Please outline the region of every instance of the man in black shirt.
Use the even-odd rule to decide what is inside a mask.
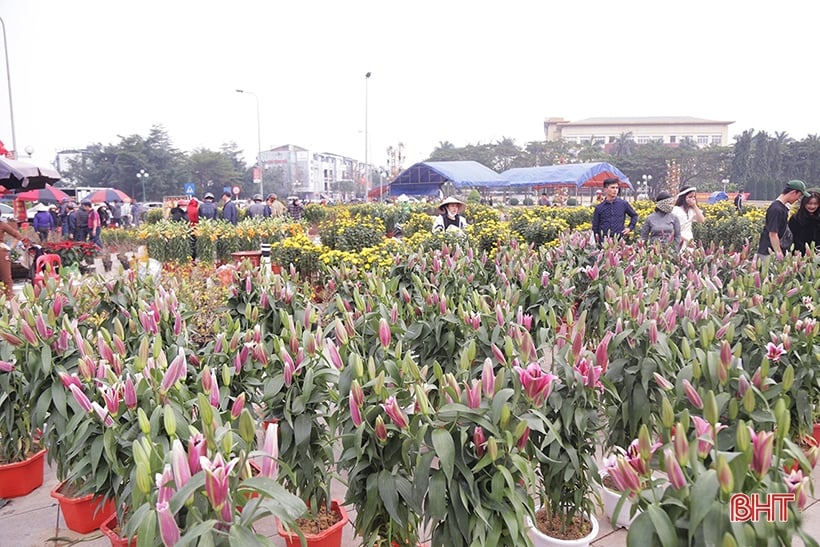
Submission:
[[[635,229],[638,219],[638,215],[628,202],[618,197],[619,187],[619,178],[608,178],[603,181],[603,186],[605,194],[605,199],[595,207],[592,223],[592,230],[595,238],[598,243],[606,236],[616,237],[628,234]],[[630,219],[629,227],[625,227],[625,219],[628,215]]]
[[[779,261],[783,257],[785,252],[791,245],[791,234],[788,228],[788,216],[791,205],[803,197],[811,196],[802,180],[789,180],[780,195],[768,207],[765,218],[765,224],[761,234],[758,250],[758,257],[767,257],[773,250]]]

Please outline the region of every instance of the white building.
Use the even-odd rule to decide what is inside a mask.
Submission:
[[[672,146],[676,146],[688,139],[702,147],[712,145],[729,146],[728,126],[735,122],[710,120],[691,117],[667,117],[606,117],[590,118],[573,122],[557,117],[547,118],[544,123],[546,141],[562,140],[575,144],[591,143],[604,145],[615,144],[621,135],[631,133],[634,141],[638,144],[658,142]]]
[[[287,144],[260,153],[265,172],[273,172],[275,176],[280,175],[285,184],[291,187],[294,193],[317,200],[321,195],[329,196],[340,192],[339,183],[348,183],[360,180],[363,169],[363,164],[355,159],[331,153],[317,153],[293,144]]]

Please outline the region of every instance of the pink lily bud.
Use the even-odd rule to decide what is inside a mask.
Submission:
[[[235,458],[226,463],[220,453],[217,454],[212,463],[205,455],[200,458],[200,464],[202,469],[205,473],[205,481],[206,493],[213,509],[219,511],[228,503],[229,485],[230,474],[240,459]]]
[[[179,336],[182,330],[183,325],[182,320],[181,313],[180,315],[178,311],[174,311],[174,316],[175,320],[174,321],[173,332],[175,336]]]
[[[503,320],[505,319],[504,314],[502,308],[500,304],[496,304],[495,310],[496,314],[496,318],[498,326],[503,326],[505,321]]]
[[[285,386],[290,387],[292,383],[295,370],[292,360],[284,360],[284,382]]]
[[[74,383],[78,388],[82,389],[82,384],[79,378],[74,374],[70,375],[65,372],[59,372],[58,374],[64,387],[68,389]],[[0,362],[0,371],[5,369],[3,367],[4,362]],[[7,372],[13,371],[13,365],[10,370],[5,370]]]
[[[340,319],[336,318],[334,321],[334,328],[337,342],[343,346],[347,344],[349,337],[344,325]]]
[[[374,431],[377,438],[382,443],[386,442],[387,438],[387,431],[386,426],[381,416],[377,416],[374,427]]]
[[[481,458],[485,454],[486,440],[483,429],[480,427],[475,427],[473,435],[473,440],[477,457]]]
[[[473,379],[471,384],[465,383],[466,394],[467,402],[467,406],[472,409],[476,409],[479,408],[481,401],[481,384],[479,380]]]
[[[167,501],[163,502],[157,502],[156,507],[158,518],[161,538],[165,547],[171,547],[177,544],[180,539],[180,530],[170,509],[169,503]]]
[[[75,399],[81,407],[83,411],[88,412],[92,412],[92,405],[90,400],[82,390],[80,386],[75,384],[69,385],[69,389],[73,394]]]
[[[158,502],[169,502],[175,492],[173,485],[174,481],[172,470],[170,464],[165,464],[162,474],[158,473],[155,476],[155,481],[158,493]]]
[[[220,395],[218,383],[215,371],[211,371],[212,384],[212,388],[209,394],[209,403],[215,408],[219,408],[220,404]]]
[[[716,467],[718,482],[722,491],[726,494],[732,493],[734,485],[734,478],[730,467],[724,455],[720,454],[717,456]]]
[[[239,352],[239,356],[240,366],[244,366],[248,359],[250,353],[250,349],[248,344],[243,344]]]
[[[203,369],[201,375],[201,383],[203,390],[204,394],[210,394],[213,384],[214,377],[211,374],[210,368],[206,365]]]
[[[43,340],[49,337],[53,334],[53,330],[47,327],[45,317],[41,311],[35,318],[35,327],[39,335]]]
[[[401,298],[406,304],[411,302],[411,296],[410,294],[404,286],[400,290],[400,296]]]
[[[57,294],[52,303],[52,309],[54,317],[60,317],[61,315],[62,309],[66,299],[64,296]]]
[[[594,366],[585,358],[583,357],[578,360],[578,364],[574,368],[577,373],[581,376],[584,385],[591,388],[602,387],[600,383],[601,367]]]
[[[110,415],[115,416],[118,414],[121,397],[121,387],[110,387],[108,388],[100,388],[105,403],[105,407]]]
[[[166,394],[176,382],[182,380],[186,377],[187,367],[184,350],[180,347],[177,357],[175,357],[167,369],[161,382],[160,391]]]
[[[364,399],[364,395],[363,390],[358,380],[354,379],[351,383],[351,387],[350,398],[354,401],[357,406],[362,406]]]
[[[488,357],[484,362],[482,370],[481,381],[484,395],[490,399],[495,394],[495,381],[494,368],[491,361]]]
[[[38,345],[38,339],[36,334],[32,327],[28,325],[27,321],[20,321],[20,328],[24,338],[28,344],[33,345]]]
[[[610,471],[612,477],[621,491],[629,492],[630,497],[633,497],[641,491],[641,481],[636,471],[626,460],[623,456],[617,456],[616,468]]]
[[[794,493],[797,506],[800,510],[804,509],[808,501],[807,488],[810,484],[810,477],[804,477],[802,470],[797,469],[790,472],[790,474],[785,478],[785,482],[790,493]]]
[[[325,341],[323,353],[326,360],[333,365],[333,367],[340,371],[343,367],[343,363],[337,347],[335,343],[329,338],[326,338]]]
[[[224,343],[224,339],[225,337],[224,333],[221,333],[216,336],[216,339],[213,352],[217,354],[222,352]]]
[[[91,406],[94,411],[106,427],[110,427],[114,425],[113,419],[107,410],[95,401],[91,401]]]
[[[382,317],[379,321],[378,332],[379,339],[382,346],[385,350],[390,345],[391,341],[391,334],[390,327],[387,321],[387,319]]]
[[[601,368],[602,372],[605,372],[608,365],[608,346],[613,336],[613,332],[607,332],[603,338],[599,343],[596,349],[595,355],[596,359],[596,365]]]
[[[0,335],[5,341],[12,345],[16,347],[23,345],[23,341],[16,336],[8,332],[2,331]]]
[[[717,424],[713,433],[711,425],[705,420],[698,416],[692,416],[698,438],[698,453],[699,457],[704,458],[709,454],[714,444],[715,438],[715,434],[728,426],[721,424]]]
[[[671,391],[674,387],[666,378],[659,374],[656,371],[653,375],[655,381],[661,389],[665,391]]]
[[[530,427],[525,427],[524,431],[517,441],[516,444],[517,448],[522,451],[526,448],[530,435]]]
[[[352,421],[356,427],[360,426],[362,424],[363,420],[361,413],[361,407],[359,403],[357,403],[355,397],[351,395],[348,401],[351,418]]]
[[[397,427],[401,429],[406,429],[408,426],[408,421],[407,417],[399,406],[395,396],[391,396],[386,399],[385,403],[381,405],[382,407]]]
[[[275,479],[278,473],[278,458],[279,454],[278,435],[278,424],[274,423],[269,423],[266,428],[262,451],[264,454],[261,467],[261,476]]]
[[[679,464],[684,465],[688,462],[689,456],[689,442],[682,424],[678,422],[675,427],[673,438],[674,448],[675,454]]]
[[[392,324],[396,324],[398,321],[398,307],[397,303],[394,302],[393,306],[391,307],[390,314],[390,320]]]
[[[727,370],[731,364],[733,357],[732,349],[728,341],[724,340],[721,342],[720,357],[720,362]]]
[[[505,356],[501,349],[495,344],[491,344],[491,349],[495,360],[502,364],[506,366],[507,365],[507,361]]]
[[[681,489],[688,485],[683,471],[673,453],[672,449],[668,448],[664,450],[664,464],[667,475],[672,486],[676,489]]]
[[[124,382],[124,400],[126,407],[132,410],[136,407],[138,402],[136,390],[135,385],[131,377],[129,375]]]
[[[812,469],[814,469],[820,459],[820,446],[815,445],[811,447],[808,451],[806,455]]]
[[[252,293],[251,292],[253,287],[252,284],[251,276],[247,275],[245,278],[245,292],[248,294]]]
[[[773,454],[774,440],[774,432],[768,432],[762,431],[756,434],[750,427],[750,432],[753,449],[753,457],[751,467],[761,478],[766,474],[771,466]]]
[[[191,472],[186,453],[180,440],[175,438],[172,444],[171,457],[172,467],[175,485],[177,489],[183,488],[191,477]]]
[[[231,410],[231,414],[234,419],[237,419],[241,413],[244,406],[246,400],[246,396],[244,392],[237,396],[232,405]]]
[[[649,321],[648,338],[651,344],[654,345],[658,343],[658,332],[657,321],[653,319]]]
[[[695,387],[685,378],[682,383],[683,383],[684,390],[687,397],[692,405],[699,409],[703,409],[703,402]]]
[[[15,368],[13,363],[6,361],[0,361],[0,371],[5,372],[12,372]],[[68,387],[65,380],[63,380],[64,387]],[[63,376],[66,373],[61,373],[61,380]]]
[[[188,458],[189,470],[192,475],[198,473],[201,469],[200,457],[207,455],[207,441],[203,434],[199,433],[195,433],[189,437],[188,452]]]

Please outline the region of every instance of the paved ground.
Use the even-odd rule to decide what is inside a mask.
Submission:
[[[43,486],[26,496],[12,499],[0,510],[0,547],[17,547],[64,546],[76,544],[88,547],[104,547],[110,545],[109,540],[98,531],[84,535],[78,534],[67,529],[55,500],[50,497],[50,491],[58,484],[53,469],[47,468]],[[598,537],[592,545],[596,547],[624,547],[626,543],[626,532],[622,530],[613,531],[606,519],[599,517],[600,531]],[[816,496],[820,494],[820,469],[815,469],[813,476],[818,491],[805,512],[809,530],[815,538],[820,539],[820,503]],[[261,520],[257,530],[272,538],[275,545],[284,547],[284,542],[278,537],[273,519]],[[342,546],[351,547],[361,545],[354,536],[352,526],[346,526]]]

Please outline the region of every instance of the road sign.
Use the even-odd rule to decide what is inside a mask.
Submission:
[[[184,193],[189,196],[193,196],[195,193],[195,183],[191,182],[187,183],[184,183]]]
[[[240,193],[241,188],[237,185],[236,185],[232,187],[232,192],[233,194],[238,196]]]

